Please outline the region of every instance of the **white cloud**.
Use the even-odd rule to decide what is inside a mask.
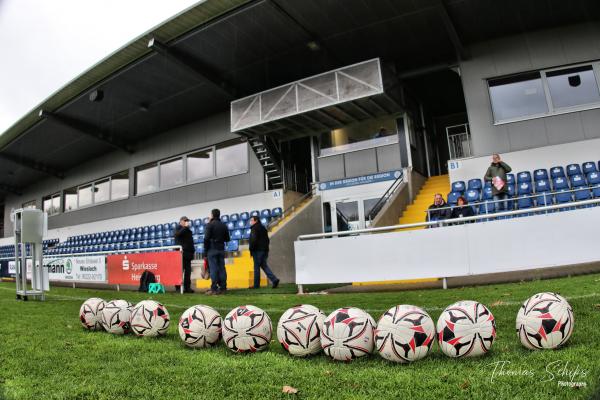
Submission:
[[[199,2],[197,0],[0,0],[0,111],[0,134],[51,94],[93,65],[134,38],[188,7]]]

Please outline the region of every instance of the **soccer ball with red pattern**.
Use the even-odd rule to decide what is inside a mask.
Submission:
[[[130,320],[132,304],[125,300],[113,300],[107,303],[106,303],[101,313],[101,324],[106,331],[115,334],[126,334],[130,332]]]
[[[104,330],[101,321],[101,313],[105,306],[105,301],[100,298],[90,298],[83,303],[80,308],[79,317],[80,315],[80,321],[84,328],[94,331],[99,330]]]
[[[299,305],[289,309],[283,314],[279,320],[277,328],[277,337],[282,346],[292,355],[301,357],[316,354],[321,351],[321,341],[320,337],[321,327],[325,318],[325,314],[319,309],[311,305]]]
[[[178,328],[179,334],[183,342],[188,346],[194,348],[214,347],[219,341],[221,337],[222,327],[222,320],[221,316],[216,310],[211,307],[203,305],[196,305],[186,310],[180,318]]]
[[[428,353],[431,348],[436,336],[434,323],[430,316],[422,309],[418,307],[410,305],[398,305],[385,312],[378,322],[375,332],[375,346],[381,356],[386,359],[391,361],[404,363],[418,360],[424,358]]]
[[[156,301],[150,300],[145,300],[138,303],[133,309],[130,321],[132,331],[138,336],[143,336],[152,337],[165,335],[168,330],[170,323],[170,316],[168,311],[164,305]]]
[[[449,306],[443,311],[438,320],[437,325],[438,343],[443,353],[450,357],[467,357],[478,356],[487,353],[490,349],[496,337],[496,327],[494,317],[488,308],[476,301],[460,301]]]
[[[266,349],[269,345],[272,335],[272,329],[271,320],[266,312],[259,308],[251,305],[247,305],[237,307],[230,311],[223,320],[223,339],[228,348],[233,351],[239,353],[260,351]]]
[[[336,360],[345,361],[349,361],[356,358],[366,356],[372,353],[374,344],[374,336],[375,322],[371,316],[361,309],[350,307],[346,307],[338,309],[325,318],[321,332],[321,344],[325,354]]]
[[[555,293],[547,292],[536,294],[525,301],[519,310],[516,320],[516,331],[522,344],[529,349],[554,349],[566,343],[572,334],[574,323],[574,317],[572,308],[565,298]]]

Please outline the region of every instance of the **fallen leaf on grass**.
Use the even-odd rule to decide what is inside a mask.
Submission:
[[[285,385],[287,386],[283,386],[282,391],[282,393],[287,394],[294,394],[298,393],[298,389],[297,389],[293,387],[289,386]]]
[[[490,304],[490,306],[499,306],[505,304],[505,302],[501,300],[498,300]]]
[[[600,309],[600,304],[594,304],[594,308],[598,309],[599,311]]]
[[[465,380],[460,386],[460,388],[464,390],[468,388],[470,386],[470,382],[467,380]]]
[[[329,376],[333,375],[333,371],[329,370],[325,370],[327,371],[324,371],[324,375]]]

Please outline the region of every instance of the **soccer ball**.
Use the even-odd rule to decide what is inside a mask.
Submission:
[[[170,322],[170,316],[165,306],[158,302],[151,300],[144,300],[136,304],[131,313],[131,317],[130,321],[132,331],[138,336],[144,336],[153,337],[163,335],[167,332]]]
[[[269,345],[272,335],[271,319],[266,312],[259,308],[251,305],[246,305],[235,308],[228,313],[224,319],[223,324],[223,339],[228,348],[235,352],[254,352],[263,350]]]
[[[336,360],[347,361],[370,354],[373,351],[375,322],[369,314],[358,308],[347,307],[338,309],[329,315],[324,321],[321,333],[321,345],[327,355]]]
[[[130,320],[132,304],[125,300],[113,300],[107,303],[106,303],[101,313],[101,323],[104,329],[109,332],[115,334],[126,334],[130,332]]]
[[[79,315],[81,324],[87,329],[94,331],[103,329],[101,321],[101,313],[105,306],[105,301],[100,298],[90,298],[83,303],[80,308]]]
[[[220,314],[211,307],[203,305],[196,305],[186,310],[182,315],[179,321],[178,330],[182,340],[188,347],[197,348],[211,347],[217,344],[221,337],[222,325],[222,319]]]
[[[489,351],[493,343],[496,336],[496,329],[495,320],[491,312],[482,304],[475,301],[468,301],[460,301],[449,306],[442,312],[437,322],[438,343],[443,353],[450,357],[468,357],[481,355]]]
[[[303,356],[314,355],[321,351],[321,342],[320,337],[321,327],[325,318],[325,314],[319,309],[311,305],[299,305],[289,309],[283,314],[279,320],[277,328],[277,336],[280,343],[291,355],[298,356]]]
[[[522,344],[529,349],[554,349],[566,343],[572,334],[574,323],[574,317],[572,308],[565,298],[555,293],[547,292],[536,294],[525,301],[518,312],[516,320],[516,331]]]
[[[410,305],[399,305],[393,307],[383,314],[377,324],[374,338],[375,342],[375,346],[381,356],[388,360],[402,363],[415,361],[425,357],[428,353],[434,341],[436,335],[435,328],[433,321],[427,312],[418,307]]]

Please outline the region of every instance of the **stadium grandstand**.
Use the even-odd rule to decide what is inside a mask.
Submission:
[[[42,251],[47,262],[70,257],[144,254],[148,263],[159,254],[180,251],[172,235],[181,215],[190,216],[198,266],[203,253],[204,227],[211,209],[219,208],[230,232],[226,259],[230,288],[249,288],[253,281],[253,265],[248,249],[249,217],[258,215],[271,234],[270,266],[284,284],[353,283],[360,286],[412,282],[446,286],[454,281],[518,279],[542,268],[567,274],[597,270],[600,252],[594,242],[600,214],[600,10],[600,3],[588,0],[557,1],[544,8],[534,2],[478,0],[379,1],[205,0],[135,39],[68,83],[0,135],[0,263],[15,262],[13,211],[32,207],[47,212],[48,233]],[[494,153],[513,169],[507,176],[508,199],[495,201],[492,183],[483,179]],[[438,221],[427,216],[436,193],[444,195],[449,213],[463,196],[474,215]],[[76,279],[79,285],[112,283],[103,273],[95,280]],[[195,288],[208,288],[208,282],[195,275]],[[65,282],[63,273],[55,282]]]

